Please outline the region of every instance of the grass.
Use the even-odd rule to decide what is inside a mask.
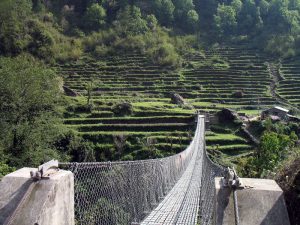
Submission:
[[[257,107],[259,98],[261,107],[267,107],[276,103],[269,93],[270,76],[264,63],[264,58],[251,49],[224,48],[211,51],[201,52],[194,51],[190,54],[185,56],[186,66],[178,70],[174,70],[168,67],[159,66],[153,63],[145,56],[136,53],[96,59],[88,57],[67,64],[57,65],[57,70],[64,78],[65,85],[72,88],[83,96],[67,99],[68,109],[65,113],[65,122],[67,126],[72,128],[86,139],[108,147],[113,148],[112,136],[117,135],[121,133],[129,137],[128,141],[135,155],[139,157],[143,155],[143,146],[138,144],[137,139],[153,138],[158,142],[156,147],[165,155],[170,155],[163,146],[168,146],[171,139],[176,145],[181,141],[180,149],[184,150],[188,144],[194,128],[193,116],[197,110],[213,113],[223,108],[228,108],[252,116],[260,113]],[[215,126],[206,134],[209,151],[218,145],[224,157],[230,161],[235,154],[243,154],[252,148],[245,139],[235,134],[236,128],[220,126]],[[113,105],[123,101],[130,101],[133,107],[133,111],[131,115],[124,117],[115,116],[112,111]],[[178,93],[196,109],[192,109],[172,104],[170,97],[172,93]],[[85,85],[91,81],[95,86],[91,94],[91,101],[93,105],[90,111],[82,111],[81,108],[86,106],[87,102]],[[244,95],[240,98],[233,97],[233,92],[242,91]],[[179,146],[176,146],[176,151],[172,150],[172,154],[178,151]]]

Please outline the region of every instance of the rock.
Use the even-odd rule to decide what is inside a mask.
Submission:
[[[64,93],[68,96],[75,97],[79,96],[79,94],[73,90],[66,86],[63,86]]]
[[[171,95],[171,102],[174,104],[181,105],[185,105],[186,103],[186,102],[183,97],[176,93],[175,93]]]
[[[219,120],[220,123],[227,122],[232,122],[236,119],[238,118],[237,114],[229,109],[225,109],[227,108],[223,109],[217,113]]]
[[[240,98],[244,97],[244,95],[243,91],[238,91],[234,93],[233,92],[232,97],[236,98]]]

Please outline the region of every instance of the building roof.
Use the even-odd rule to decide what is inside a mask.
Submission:
[[[272,116],[274,115],[270,116],[270,117],[273,121],[277,121],[281,120],[279,116]]]
[[[290,110],[277,106],[274,107],[274,108],[279,110],[282,111],[286,112],[287,114],[289,111]]]

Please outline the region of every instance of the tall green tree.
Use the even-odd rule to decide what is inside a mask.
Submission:
[[[147,25],[147,21],[142,17],[141,9],[135,6],[127,6],[125,9],[121,10],[117,16],[117,23],[116,23],[118,31],[126,35],[133,35],[144,34],[149,29]]]
[[[237,14],[239,14],[243,6],[243,4],[241,0],[234,0],[231,2],[231,6],[233,7]]]
[[[175,7],[172,1],[170,0],[155,0],[153,1],[155,14],[156,15],[159,21],[162,25],[171,25],[174,20],[174,15]]]
[[[94,3],[88,7],[85,13],[83,26],[84,26],[86,30],[93,31],[98,30],[105,25],[106,13],[105,9],[100,5],[96,3]]]
[[[180,23],[184,17],[185,20],[188,11],[193,10],[194,10],[195,7],[193,3],[193,0],[173,0],[173,1],[175,8],[175,15],[176,21]]]
[[[217,12],[214,18],[215,22],[215,25],[219,34],[223,35],[223,37],[235,34],[237,25],[237,16],[236,12],[232,6],[225,5],[220,3],[217,9]]]
[[[187,17],[187,21],[188,29],[193,32],[194,31],[197,29],[197,26],[199,22],[199,17],[198,13],[194,10],[190,10],[189,12],[188,10]]]
[[[5,155],[9,164],[18,167],[26,165],[31,166],[35,165],[52,158],[60,158],[60,154],[53,149],[53,144],[59,133],[59,127],[60,123],[56,113],[56,107],[60,97],[60,92],[58,84],[58,80],[54,72],[48,69],[42,64],[36,61],[33,57],[25,55],[21,55],[15,58],[0,58],[0,127],[2,131],[0,135],[0,146],[3,146]]]
[[[12,55],[18,54],[27,47],[29,40],[26,31],[26,26],[25,24],[27,16],[30,14],[32,5],[31,6],[31,1],[27,0],[1,0],[0,3],[0,53],[5,54],[14,54]]]
[[[258,32],[263,25],[263,22],[260,15],[260,10],[258,9],[254,0],[245,0],[243,4],[237,19],[238,21],[238,27],[239,33],[248,33],[248,34],[252,32],[254,33]]]

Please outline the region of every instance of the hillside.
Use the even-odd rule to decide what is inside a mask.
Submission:
[[[0,5],[0,127],[2,131],[0,135],[0,177],[22,166],[36,166],[53,158],[63,161],[85,162],[100,161],[135,160],[166,157],[181,152],[191,141],[195,127],[195,113],[199,112],[206,115],[212,121],[206,133],[206,146],[211,159],[226,166],[235,166],[242,176],[255,177],[269,177],[281,171],[278,167],[299,148],[300,125],[299,121],[300,97],[299,85],[300,81],[300,0],[202,0],[198,1],[188,0],[62,0],[1,0]],[[275,106],[285,107],[290,111],[283,117],[276,115],[260,118],[262,112]],[[285,190],[290,191],[291,183]]]
[[[222,48],[218,47],[210,50],[195,52],[184,56],[184,66],[180,69],[155,65],[143,55],[138,53],[98,58],[97,59],[85,58],[73,63],[58,65],[57,70],[64,78],[64,85],[71,89],[80,96],[73,99],[72,104],[65,113],[65,124],[69,127],[76,130],[84,139],[94,142],[97,160],[106,159],[111,160],[121,157],[125,159],[130,159],[145,157],[157,157],[177,152],[184,148],[189,142],[194,123],[193,116],[196,110],[209,113],[215,113],[224,108],[228,108],[249,116],[258,115],[260,111],[278,103],[270,94],[271,77],[266,64],[267,60],[266,56],[252,49],[233,47]],[[254,148],[247,139],[239,134],[239,127],[228,129],[213,127],[207,134],[208,151],[213,151],[217,148],[224,154],[222,158],[228,163],[236,161],[235,157],[251,153]],[[124,133],[125,140],[122,156],[113,156],[115,151],[114,137]],[[182,106],[171,103],[171,94],[176,93],[183,97],[188,104]],[[128,103],[131,107],[129,113],[115,112],[115,106]],[[85,108],[87,101],[90,106]]]

